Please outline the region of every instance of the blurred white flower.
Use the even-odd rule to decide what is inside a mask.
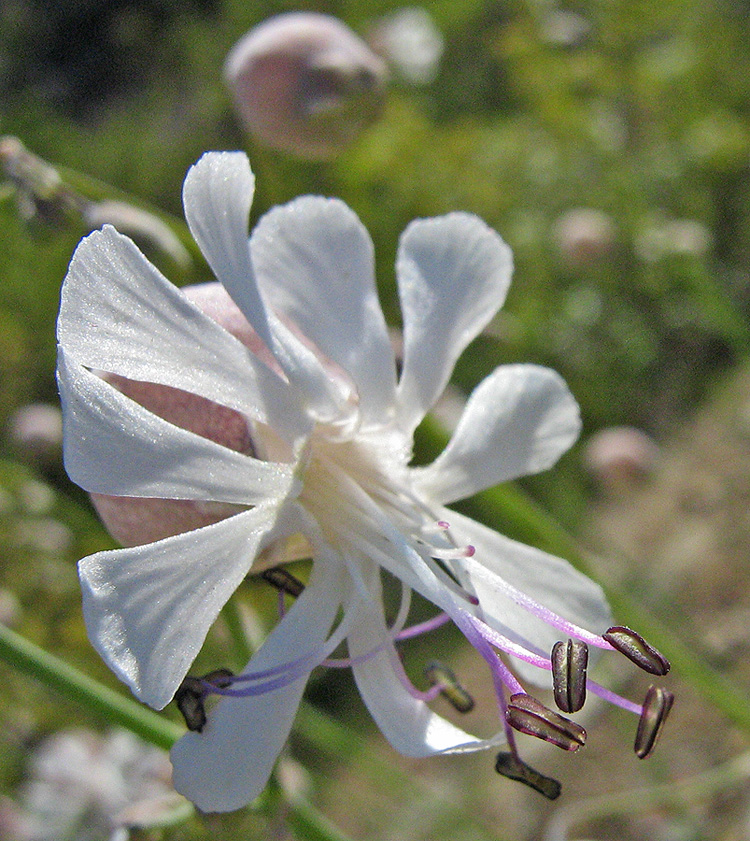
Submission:
[[[326,159],[343,150],[378,116],[384,100],[388,74],[386,66],[358,36],[336,18],[323,14],[301,12],[282,14],[269,19],[246,34],[232,49],[226,59],[224,73],[238,115],[249,132],[260,142],[272,148],[314,159]]]
[[[411,223],[400,240],[397,272],[404,326],[402,375],[397,379],[393,350],[376,291],[371,240],[353,212],[340,201],[304,196],[263,216],[248,243],[247,226],[254,185],[247,158],[239,153],[208,153],[188,172],[183,194],[187,223],[223,288],[214,283],[193,294],[198,307],[158,273],[128,239],[109,228],[85,238],[75,253],[62,291],[58,377],[63,401],[66,469],[90,493],[161,502],[177,500],[234,506],[231,517],[157,542],[90,556],[79,563],[88,635],[105,660],[142,701],[161,709],[175,694],[191,729],[172,750],[175,787],[207,812],[236,809],[261,793],[290,729],[309,674],[317,665],[348,666],[375,721],[394,747],[409,757],[472,751],[510,742],[495,767],[554,798],[560,786],[523,765],[515,749],[514,727],[574,751],[586,738],[581,727],[534,702],[518,679],[553,686],[562,710],[574,712],[584,702],[586,645],[623,651],[636,662],[632,631],[602,636],[611,619],[600,589],[564,561],[513,541],[443,506],[489,486],[550,467],[578,436],[578,407],[558,374],[534,365],[502,365],[476,388],[445,451],[428,467],[409,467],[413,432],[445,388],[457,357],[501,307],[511,278],[511,254],[502,239],[474,216],[461,213]],[[501,731],[484,740],[468,734],[433,712],[427,704],[441,693],[460,711],[471,709],[471,700],[444,667],[430,667],[432,687],[422,692],[407,679],[395,643],[439,627],[452,620],[488,665],[501,711]],[[281,619],[240,676],[218,670],[203,678],[185,676],[218,613],[247,574],[265,571],[282,590]],[[246,420],[250,440],[240,443],[232,423],[204,435],[199,417],[182,426],[181,398],[223,408]],[[416,626],[406,627],[412,589],[431,601],[441,612]],[[155,414],[95,373],[148,385],[145,395]],[[400,581],[402,596],[394,621],[386,623],[382,578]],[[313,558],[306,585],[271,566],[299,556]],[[649,752],[664,715],[648,717],[639,755]],[[642,708],[589,681],[588,688],[637,714]],[[554,643],[571,636],[578,642],[570,655],[550,656]],[[648,647],[644,667],[663,675],[666,662]],[[226,696],[212,708],[203,707],[208,695]],[[343,641],[349,657],[330,660]],[[497,653],[514,658],[513,672]],[[287,611],[284,589],[296,600]]]
[[[400,75],[413,84],[424,85],[430,84],[436,78],[445,46],[444,38],[428,11],[421,7],[408,7],[399,10],[384,18],[376,24],[369,38],[371,44],[394,68]]]
[[[91,731],[80,729],[61,732],[47,738],[36,749],[30,759],[27,782],[21,787],[19,805],[4,804],[9,813],[6,820],[13,816],[15,841],[89,841],[128,839],[128,823],[123,817],[124,811],[146,803],[151,804],[153,817],[158,813],[162,820],[167,812],[181,806],[171,789],[169,763],[165,752],[145,744],[133,735],[124,731],[117,731],[101,736]]]

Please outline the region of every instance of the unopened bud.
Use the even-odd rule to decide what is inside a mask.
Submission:
[[[300,596],[304,590],[304,584],[298,579],[282,567],[273,567],[266,570],[261,573],[261,578],[280,591],[296,598]]]
[[[300,12],[283,14],[271,18],[249,32],[231,50],[225,64],[225,78],[240,118],[252,135],[269,147],[313,159],[323,159],[331,157],[348,145],[378,114],[383,103],[387,78],[386,65],[358,36],[336,18],[321,14]]]
[[[634,746],[635,754],[641,759],[648,757],[653,751],[674,700],[674,695],[667,690],[651,685],[647,693],[638,725]]]
[[[550,800],[555,800],[561,792],[561,784],[553,778],[545,776],[525,763],[517,756],[510,752],[500,752],[497,757],[495,768],[498,773],[512,780],[520,782],[532,788]]]
[[[586,731],[578,724],[550,710],[534,698],[524,693],[511,695],[506,714],[506,719],[513,728],[519,731],[551,743],[565,750],[574,751],[584,745],[586,740]]]
[[[13,136],[1,136],[0,141],[0,173],[14,185],[19,209],[23,218],[28,221],[38,218],[53,224],[63,224],[70,215],[79,213],[84,201],[81,196],[64,183],[57,169],[27,149],[19,139]]]
[[[140,244],[146,244],[153,247],[167,255],[180,266],[185,267],[189,266],[191,261],[190,255],[170,227],[164,222],[152,213],[125,202],[114,200],[106,200],[97,202],[89,202],[82,208],[82,215],[88,230],[95,230],[107,224],[112,225],[121,233],[130,237]]]
[[[566,642],[560,641],[553,646],[551,657],[554,697],[557,705],[563,712],[570,713],[576,712],[582,708],[586,698],[586,685],[588,658],[588,646],[580,640],[570,639]]]
[[[644,640],[642,636],[633,630],[623,626],[612,626],[602,636],[610,645],[648,673],[658,676],[665,676],[670,671],[670,663],[662,654]]]
[[[589,266],[608,256],[613,249],[616,233],[614,224],[609,216],[600,210],[589,208],[573,208],[564,213],[558,220],[555,226],[555,234],[561,254],[569,265],[576,268]]]
[[[474,707],[475,701],[468,692],[461,686],[452,670],[445,665],[434,660],[425,669],[425,675],[432,685],[441,687],[441,695],[459,712],[468,714]]]

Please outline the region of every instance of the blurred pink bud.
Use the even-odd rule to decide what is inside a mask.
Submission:
[[[120,497],[91,494],[92,501],[110,534],[124,546],[140,545],[204,526],[225,518],[238,510],[234,506],[218,503],[204,503],[191,501]],[[109,374],[105,377],[124,394],[167,421],[239,452],[253,453],[253,444],[246,418],[237,412],[195,395],[168,386],[136,381]],[[254,352],[263,355],[263,345],[220,283],[210,283],[182,289],[187,297],[206,314],[220,324]]]
[[[611,493],[622,491],[644,479],[651,473],[659,455],[659,448],[655,441],[642,431],[632,427],[613,427],[598,431],[589,439],[584,452],[584,464],[603,489]]]
[[[59,407],[41,403],[33,403],[19,408],[11,417],[9,432],[11,439],[17,447],[33,458],[46,461],[60,456],[62,444],[62,416]]]
[[[224,74],[238,113],[249,132],[264,145],[312,159],[330,158],[351,143],[365,127],[377,117],[384,100],[387,77],[386,65],[366,44],[338,19],[322,14],[301,12],[282,14],[271,18],[250,31],[231,50],[226,60]]]
[[[602,211],[589,208],[574,208],[561,215],[555,224],[555,235],[562,257],[573,267],[585,266],[610,254],[615,243],[615,227],[610,217]]]

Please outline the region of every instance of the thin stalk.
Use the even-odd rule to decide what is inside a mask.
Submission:
[[[104,719],[110,723],[123,726],[145,740],[166,750],[184,733],[184,729],[139,703],[126,697],[94,680],[59,658],[45,651],[8,628],[0,624],[0,660],[28,675],[37,679],[46,686],[59,692],[67,698],[82,705],[89,712]]]
[[[148,708],[101,684],[67,663],[0,624],[0,661],[39,681],[47,687],[59,692],[68,699],[81,705],[88,712],[100,717],[109,723],[120,725],[150,743],[167,750],[184,734],[184,728],[155,713]],[[350,841],[305,799],[294,797],[287,804],[290,823],[303,841]]]

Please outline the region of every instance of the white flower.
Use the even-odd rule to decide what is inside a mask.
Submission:
[[[196,681],[202,692],[227,696],[211,709],[202,732],[188,732],[172,750],[175,787],[206,812],[237,809],[261,792],[290,729],[309,674],[346,640],[353,675],[368,709],[394,748],[409,756],[480,750],[510,740],[511,776],[534,774],[517,759],[510,728],[525,730],[521,683],[496,652],[512,654],[522,678],[548,685],[552,669],[558,695],[565,677],[581,678],[581,667],[552,665],[549,652],[556,641],[570,636],[605,649],[619,648],[635,659],[629,631],[607,640],[597,635],[611,623],[601,590],[565,562],[502,536],[443,506],[503,481],[548,468],[579,434],[579,409],[560,377],[534,365],[500,366],[475,390],[446,450],[430,467],[409,467],[413,432],[445,387],[456,358],[501,307],[511,277],[511,254],[499,236],[472,215],[458,213],[410,224],[402,238],[396,263],[405,337],[400,379],[376,292],[371,241],[355,214],[339,201],[306,196],[269,212],[247,238],[254,177],[242,153],[208,153],[189,171],[184,188],[184,207],[191,230],[214,272],[255,332],[244,345],[169,284],[129,240],[110,228],[89,235],[76,250],[63,289],[59,325],[59,381],[64,413],[66,468],[74,480],[94,494],[229,504],[238,512],[218,522],[145,545],[98,553],[80,562],[85,618],[91,640],[108,664],[142,701],[160,709],[174,697],[221,608],[247,574],[284,559],[288,539],[303,536],[312,564],[309,581],[241,675],[221,681]],[[422,693],[409,684],[394,643],[451,619],[489,665],[503,716],[501,731],[488,740],[469,735],[432,711],[427,704],[447,682]],[[174,425],[133,401],[94,371],[189,392],[242,414],[249,425],[254,451],[245,454]],[[410,591],[419,591],[442,611],[422,626],[406,629]],[[402,581],[404,597],[393,625],[386,624],[381,588],[384,575]],[[559,743],[559,732],[578,738],[576,726],[544,710],[536,735]]]

